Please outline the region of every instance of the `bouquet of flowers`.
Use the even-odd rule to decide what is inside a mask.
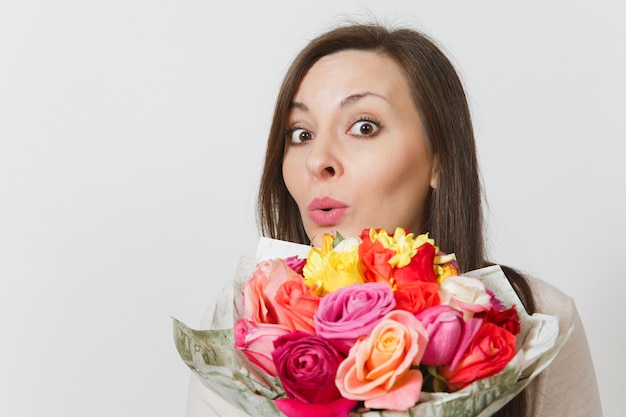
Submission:
[[[183,359],[200,377],[204,384],[232,404],[253,415],[320,416],[489,416],[506,404],[551,362],[568,335],[559,336],[557,318],[540,314],[528,315],[499,267],[492,267],[461,274],[454,255],[441,252],[427,234],[415,236],[400,227],[392,234],[380,229],[365,229],[359,237],[323,236],[321,247],[306,247],[306,257],[303,246],[265,239],[260,250],[262,262],[240,266],[233,297],[220,297],[213,313],[212,330],[194,331],[175,319],[174,330],[177,349]],[[276,247],[286,248],[288,256],[276,257]]]

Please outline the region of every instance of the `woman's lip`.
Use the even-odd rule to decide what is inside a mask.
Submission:
[[[347,204],[329,197],[323,197],[321,198],[316,198],[307,206],[308,210],[317,210],[330,209],[347,208]]]
[[[307,207],[309,217],[313,222],[319,226],[331,226],[339,222],[345,215],[348,209],[348,205],[340,201],[327,197],[314,199]]]

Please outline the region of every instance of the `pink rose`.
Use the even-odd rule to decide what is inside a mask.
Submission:
[[[420,371],[412,368],[418,366],[424,353],[428,339],[426,330],[420,321],[411,313],[400,310],[394,310],[386,315],[367,337],[359,339],[351,349],[348,358],[341,363],[337,371],[336,384],[343,397],[354,400],[364,401],[364,405],[369,408],[404,411],[415,405],[419,399],[423,378]]]
[[[491,297],[491,299],[492,309],[498,311],[504,311],[506,308],[497,297],[494,292],[491,289],[487,288],[486,289],[487,294]]]
[[[426,365],[438,366],[445,365],[449,365],[452,369],[465,352],[482,323],[481,319],[473,318],[467,321],[463,320],[463,314],[459,311],[447,305],[441,305],[428,308],[423,311],[416,316],[424,325],[428,333],[429,341],[425,351],[421,362]]]
[[[340,339],[351,345],[359,337],[369,334],[376,324],[396,306],[393,291],[388,283],[368,283],[353,285],[339,289],[327,295],[321,299],[318,310],[314,316],[316,334],[328,339]]]
[[[288,399],[275,400],[276,406],[285,414],[290,417],[301,416],[347,416],[358,402],[342,398],[334,382],[338,366],[347,355],[348,346],[340,342],[329,340],[302,332],[293,332],[277,338],[274,344],[275,348],[272,355],[279,377]]]
[[[289,257],[285,258],[285,263],[293,270],[298,274],[302,274],[302,272],[303,268],[306,263],[306,258],[300,258],[297,256],[291,256],[293,257]]]
[[[252,276],[245,284],[243,288],[244,304],[244,317],[257,323],[278,324],[287,326],[291,329],[313,332],[313,314],[317,308],[318,298],[304,285],[303,278],[289,267],[282,258],[259,263],[255,269]]]
[[[357,402],[340,397],[340,398],[329,403],[318,404],[312,403],[308,403],[293,399],[287,398],[274,400],[276,407],[284,414],[288,417],[344,417],[349,415],[352,409],[356,406]]]
[[[274,341],[279,337],[292,332],[287,326],[268,324],[258,324],[246,319],[241,319],[234,324],[235,347],[244,353],[251,362],[258,366],[266,372],[273,376],[277,376],[277,373],[272,356],[272,352],[274,349]]]

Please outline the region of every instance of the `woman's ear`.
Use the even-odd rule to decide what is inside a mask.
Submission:
[[[433,189],[437,189],[438,185],[438,164],[436,160],[435,160],[432,167],[431,171],[430,186]]]

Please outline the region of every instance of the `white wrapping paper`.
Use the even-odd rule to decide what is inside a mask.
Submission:
[[[204,384],[228,402],[254,416],[282,416],[272,401],[284,394],[278,379],[265,374],[234,348],[233,322],[241,317],[238,301],[242,286],[250,277],[255,266],[261,260],[294,256],[305,257],[310,247],[261,237],[257,253],[257,259],[241,258],[231,287],[226,287],[217,297],[210,330],[193,330],[174,318],[174,337],[177,349],[182,359],[200,378]],[[517,337],[517,354],[503,371],[489,378],[477,381],[463,389],[453,393],[422,393],[418,404],[405,412],[387,411],[369,411],[361,413],[352,413],[351,416],[418,417],[487,417],[494,414],[523,389],[544,369],[550,364],[565,342],[571,329],[560,336],[557,317],[540,314],[529,316],[523,308],[522,304],[499,266],[492,266],[462,274],[480,279],[492,290],[505,306],[515,305],[520,317],[521,331]]]

